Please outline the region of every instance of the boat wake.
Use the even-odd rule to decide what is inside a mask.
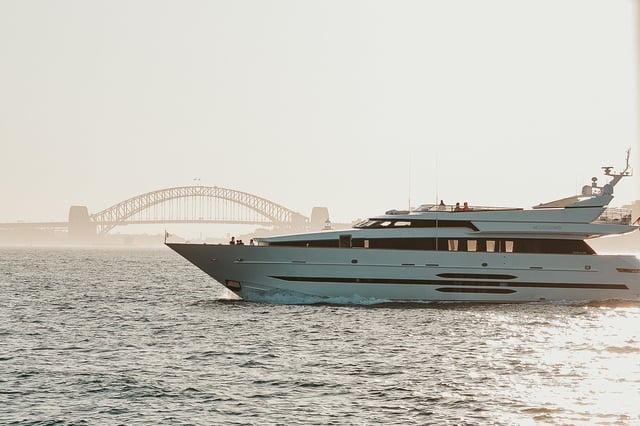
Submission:
[[[367,306],[385,304],[390,303],[390,300],[363,297],[358,295],[354,295],[349,297],[327,297],[311,295],[302,293],[277,289],[279,290],[259,291],[246,290],[246,299],[250,300],[254,302],[287,305],[310,305],[314,304],[335,305],[362,305]]]
[[[496,306],[495,302],[461,301],[394,301],[386,299],[368,298],[357,295],[350,297],[324,297],[283,290],[259,291],[250,292],[248,299],[243,299],[236,296],[196,302],[195,305],[209,305],[226,304],[231,305],[249,303],[261,303],[285,305],[335,305],[339,306],[346,305],[376,308],[405,309],[445,309],[488,307]],[[640,301],[612,299],[603,301],[541,301],[512,303],[512,305],[550,305],[595,308],[640,308]]]
[[[640,301],[627,300],[613,299],[609,299],[611,300],[595,301],[585,302],[577,305],[586,307],[607,308],[640,308]]]

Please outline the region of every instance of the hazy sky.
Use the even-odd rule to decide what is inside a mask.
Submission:
[[[149,190],[200,183],[251,192],[309,216],[312,206],[328,206],[334,221],[348,221],[396,208],[433,202],[439,197],[450,203],[466,201],[478,205],[512,205],[525,207],[573,194],[605,165],[622,167],[626,148],[633,145],[635,162],[640,158],[637,130],[636,49],[633,0],[563,0],[279,1],[253,0],[197,1],[67,1],[0,0],[0,148],[2,155],[0,221],[66,220],[71,204],[87,205],[92,213]],[[615,204],[625,204],[638,197],[639,166],[635,177],[618,185]]]

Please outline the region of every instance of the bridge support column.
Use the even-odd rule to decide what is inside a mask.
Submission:
[[[86,242],[93,241],[96,237],[96,224],[91,221],[87,206],[71,206],[69,212],[69,216],[68,220],[69,224],[69,236],[71,240],[79,242]]]
[[[313,207],[311,215],[311,229],[315,231],[316,230],[320,230],[325,229],[328,223],[330,225],[329,218],[329,212],[327,207]]]

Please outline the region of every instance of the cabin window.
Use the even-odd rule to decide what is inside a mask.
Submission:
[[[372,227],[378,222],[374,220],[365,220],[353,226],[356,228],[367,228]]]
[[[526,240],[516,240],[514,244],[514,252],[525,253],[538,253],[561,254],[595,254],[595,252],[588,244],[581,240],[555,240],[533,239]]]
[[[510,253],[514,252],[513,251],[514,242],[512,240],[509,240],[505,241],[505,246],[504,248],[506,252]]]
[[[363,221],[353,226],[356,228],[374,228],[399,227],[422,228],[467,228],[475,231],[479,230],[470,221],[458,220],[379,220],[369,219],[371,220]]]
[[[496,239],[470,239],[462,238],[458,239],[438,238],[429,237],[425,238],[352,238],[353,234],[342,234],[337,237],[323,240],[314,240],[277,241],[271,242],[259,241],[259,245],[266,246],[272,246],[352,248],[383,249],[436,251],[453,251],[466,252],[521,253],[570,254],[595,254],[594,250],[585,242],[581,240],[531,239],[516,239],[512,240]]]
[[[409,221],[398,221],[393,224],[396,227],[407,227],[411,226],[411,222]]]
[[[352,246],[352,235],[350,234],[343,234],[339,236],[339,247],[342,248],[351,248]]]

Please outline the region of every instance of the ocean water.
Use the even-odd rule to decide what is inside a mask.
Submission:
[[[164,246],[156,249],[78,248],[0,248],[0,424],[258,424],[405,424],[507,424],[597,424],[640,425],[640,304],[626,302],[580,305],[544,304],[506,305],[403,305],[369,306],[311,305],[269,305],[233,300],[224,288]]]

